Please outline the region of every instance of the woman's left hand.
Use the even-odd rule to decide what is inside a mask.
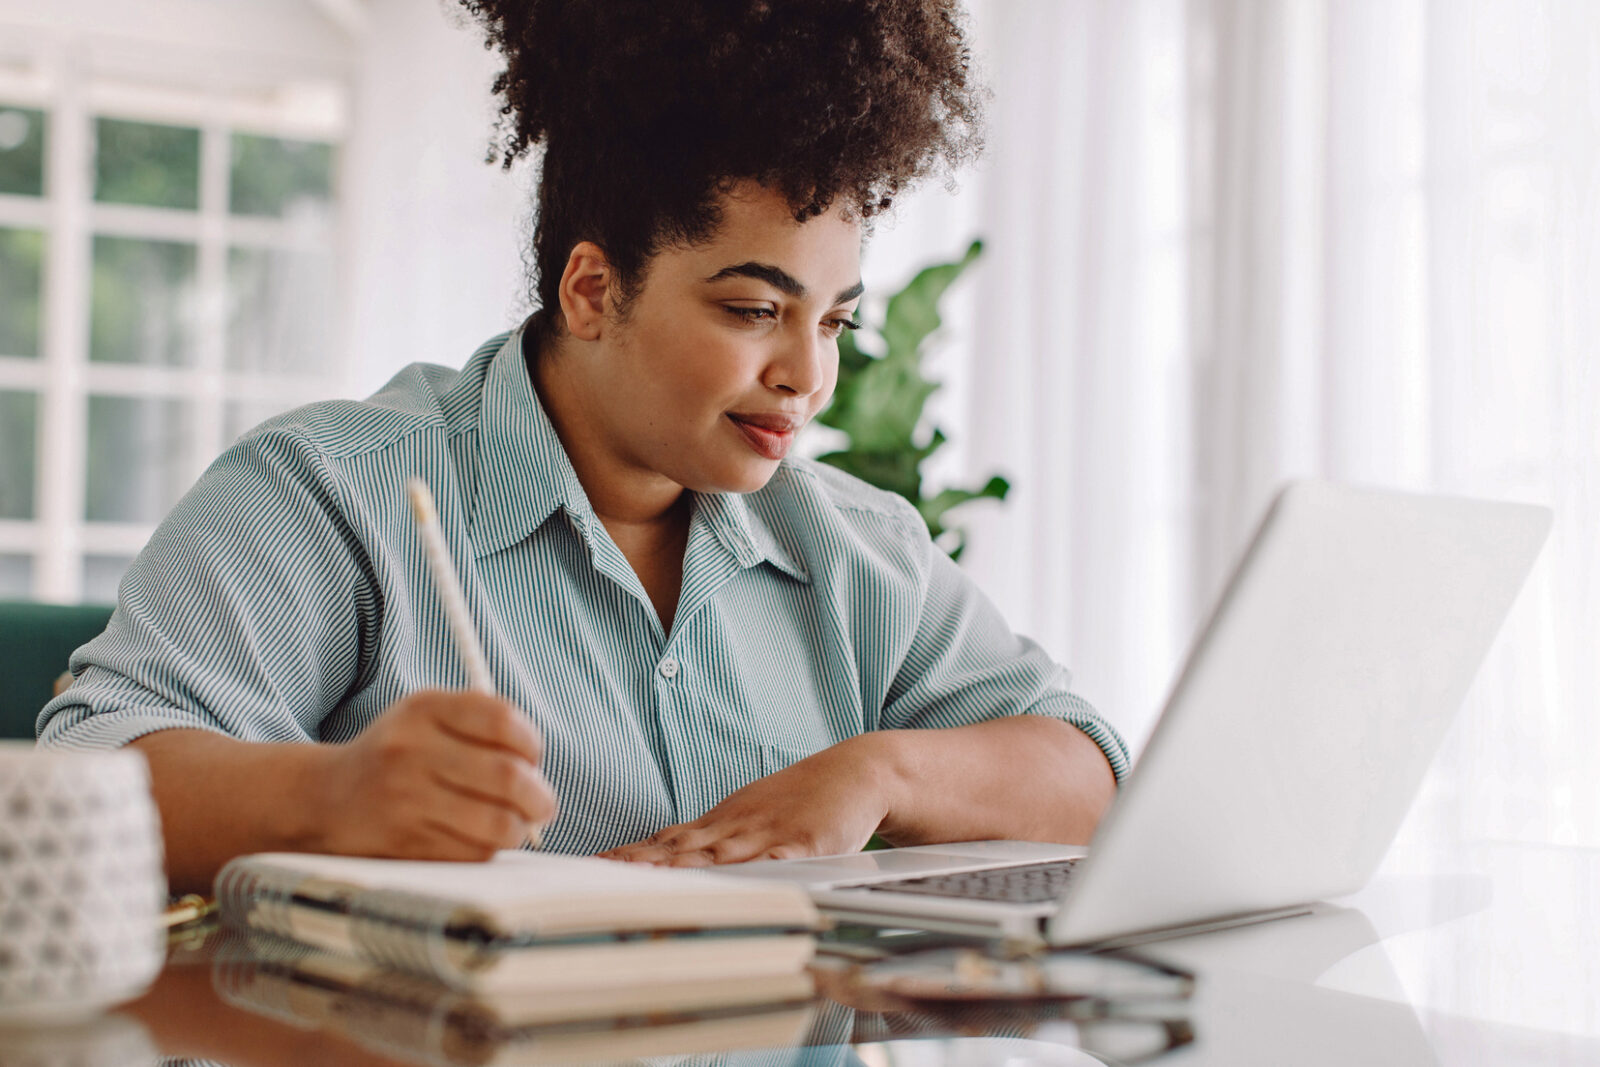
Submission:
[[[697,820],[665,828],[645,840],[600,853],[600,858],[674,866],[705,866],[761,859],[785,859],[856,852],[868,841],[890,810],[888,787],[893,772],[874,756],[874,735],[866,734],[844,741],[737,790]]]

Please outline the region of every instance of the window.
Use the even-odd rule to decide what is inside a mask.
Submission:
[[[340,145],[344,132],[345,89],[337,82],[286,81],[279,91],[220,89],[60,73],[75,70],[59,42],[60,60],[0,69],[0,597],[109,603],[123,571],[159,521],[216,455],[249,426],[294,405],[345,392],[346,375],[337,351]]]

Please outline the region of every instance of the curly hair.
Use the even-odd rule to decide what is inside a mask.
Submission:
[[[864,220],[888,208],[897,193],[934,172],[948,173],[981,150],[980,96],[956,0],[460,0],[506,63],[492,87],[503,103],[487,160],[504,165],[543,148],[533,263],[537,327],[547,335],[557,330],[557,288],[573,245],[594,240],[613,264],[623,305],[636,294],[651,257],[667,246],[704,241],[720,223],[718,199],[736,181],[751,179],[782,194],[802,223],[836,205]]]

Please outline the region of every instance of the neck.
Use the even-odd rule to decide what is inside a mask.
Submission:
[[[680,485],[628,459],[614,448],[606,434],[608,410],[601,390],[580,371],[586,366],[584,344],[566,336],[543,341],[528,353],[528,370],[533,387],[598,517],[609,529],[675,526],[682,522],[692,498]]]

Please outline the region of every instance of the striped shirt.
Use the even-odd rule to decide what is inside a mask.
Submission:
[[[428,482],[499,692],[531,715],[547,744],[543,767],[561,807],[545,838],[555,851],[587,854],[638,840],[673,823],[695,819],[739,787],[866,730],[958,726],[1025,712],[1073,723],[1099,744],[1120,780],[1128,761],[1117,733],[1068,687],[1068,674],[1032,642],[1014,635],[976,587],[933,543],[909,503],[819,463],[787,459],[757,493],[695,495],[678,610],[667,633],[639,579],[598,518],[531,385],[519,330],[485,343],[461,371],[413,364],[367,401],[318,402],[264,423],[222,455],[161,525],[126,575],[109,629],[72,656],[73,686],[41,712],[40,743],[65,747],[113,747],[166,727],[207,728],[249,741],[348,741],[410,691],[467,684],[432,582],[404,488],[412,474]]]

